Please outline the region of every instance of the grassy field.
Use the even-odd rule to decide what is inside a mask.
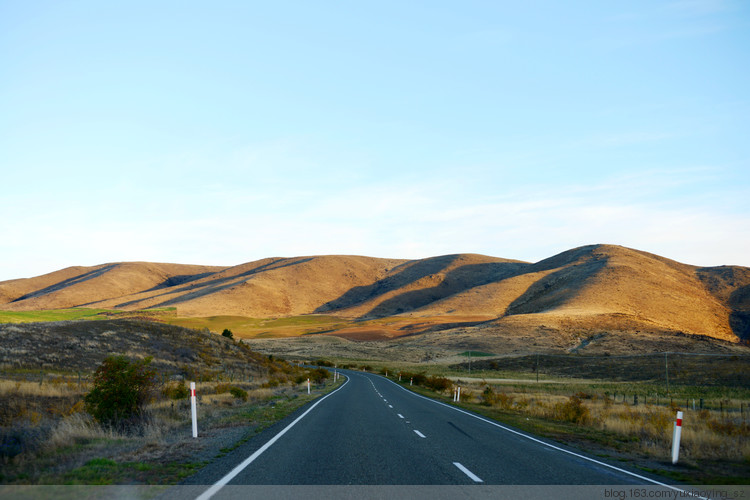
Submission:
[[[68,309],[28,311],[12,311],[0,310],[0,323],[21,323],[67,321],[84,320],[97,320],[119,318],[128,318],[132,317],[145,318],[157,320],[164,319],[174,315],[176,308],[165,308],[151,309],[140,311],[126,311],[106,309],[84,308],[70,308]]]
[[[87,319],[99,319],[104,318],[103,314],[110,312],[104,309],[72,308],[71,309],[33,311],[6,311],[0,310],[0,323],[22,323],[37,322],[60,321]]]
[[[239,316],[181,317],[176,315],[176,308],[169,307],[137,311],[129,311],[106,309],[83,308],[31,311],[0,311],[0,323],[23,323],[86,320],[98,320],[120,318],[134,318],[150,319],[173,325],[196,329],[207,329],[218,334],[228,328],[238,337],[251,338],[283,337],[322,333],[351,325],[353,321],[325,315],[311,315],[277,318],[254,318]]]

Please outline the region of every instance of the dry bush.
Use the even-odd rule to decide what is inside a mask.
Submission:
[[[590,410],[582,401],[578,396],[574,395],[569,397],[567,402],[555,404],[552,409],[551,416],[553,419],[571,422],[583,425],[590,423],[592,419]]]
[[[503,392],[497,395],[497,401],[502,409],[508,410],[513,407],[514,400],[514,396],[506,394],[507,393]]]

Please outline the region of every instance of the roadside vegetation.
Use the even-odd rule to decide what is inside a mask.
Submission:
[[[212,460],[234,449],[257,433],[334,386],[325,370],[306,368],[251,351],[246,345],[219,334],[131,320],[5,326],[0,344],[6,362],[11,350],[31,349],[31,343],[40,346],[29,360],[47,359],[41,349],[54,350],[49,344],[62,341],[78,358],[85,358],[86,342],[95,343],[102,334],[113,347],[120,346],[125,352],[72,366],[64,359],[57,367],[5,364],[0,367],[0,470],[0,484],[168,484],[178,482]],[[196,382],[199,439],[192,439],[189,380]],[[178,344],[192,363],[175,363],[170,356]],[[29,344],[19,343],[15,335],[27,336]],[[312,394],[307,395],[307,378],[312,380]],[[153,357],[143,356],[149,349]]]

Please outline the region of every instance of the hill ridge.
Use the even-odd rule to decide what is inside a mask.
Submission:
[[[682,332],[736,342],[750,337],[750,268],[738,266],[700,267],[688,265],[651,253],[616,245],[596,244],[570,249],[534,263],[477,254],[451,254],[421,259],[395,259],[347,255],[271,257],[233,266],[210,266],[141,262],[116,262],[86,267],[74,266],[37,277],[0,282],[0,310],[31,310],[88,307],[134,310],[171,306],[182,316],[223,316],[271,317],[322,314],[362,320],[399,316],[422,318],[470,316],[487,322],[532,329],[545,325],[555,328]]]

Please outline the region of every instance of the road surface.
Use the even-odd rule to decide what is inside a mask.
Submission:
[[[205,486],[200,495],[201,500],[221,497],[238,485],[644,485],[652,487],[659,482],[638,472],[624,470],[622,466],[608,464],[557,444],[545,441],[496,423],[461,409],[420,396],[383,377],[359,372],[343,371],[348,378],[340,388],[317,400],[256,437],[221,460],[207,466],[189,480],[192,484]]]

